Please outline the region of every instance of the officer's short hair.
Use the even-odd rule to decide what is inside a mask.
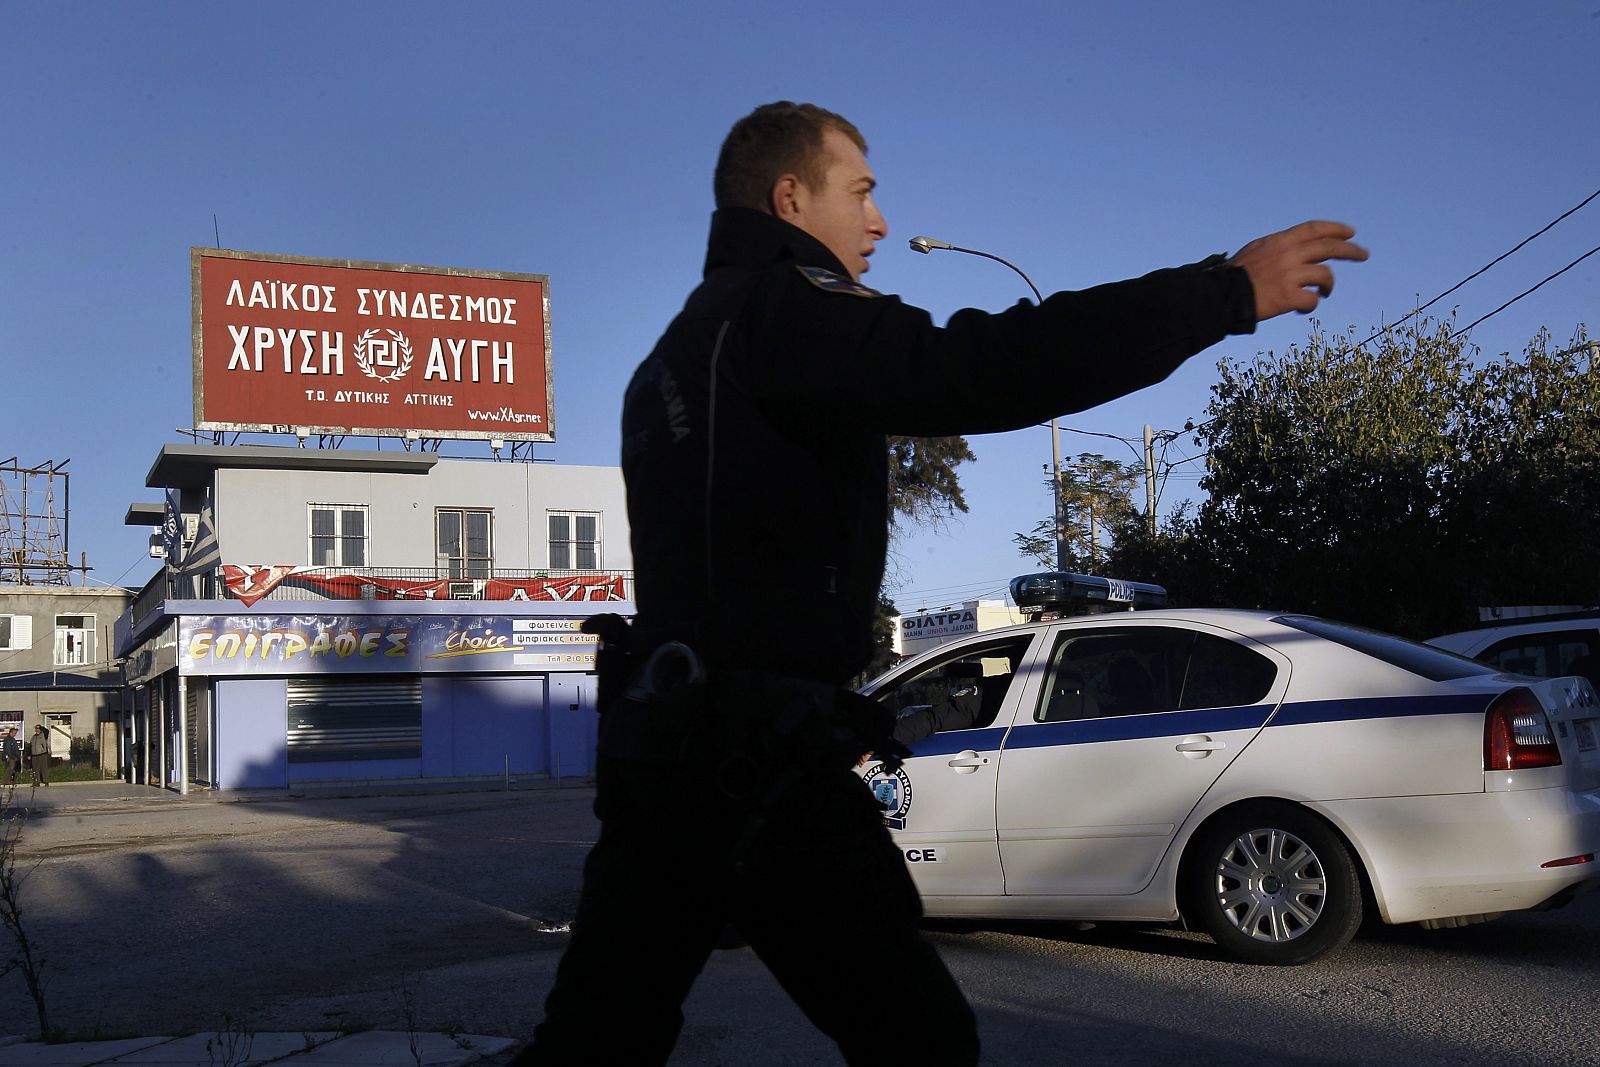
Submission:
[[[715,204],[718,208],[746,207],[768,212],[771,189],[781,175],[792,173],[811,190],[820,189],[825,176],[824,131],[831,127],[848,137],[865,155],[868,146],[859,130],[844,117],[810,103],[780,101],[760,106],[733,125],[722,146],[714,177]]]

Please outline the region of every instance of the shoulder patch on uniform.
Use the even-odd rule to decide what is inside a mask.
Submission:
[[[825,269],[805,266],[796,264],[796,269],[812,284],[818,288],[831,292],[845,293],[868,298],[883,297],[882,293],[853,281],[848,277],[839,275]]]

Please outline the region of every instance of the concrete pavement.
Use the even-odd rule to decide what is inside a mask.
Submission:
[[[294,1067],[457,1067],[485,1060],[500,1061],[521,1043],[511,1038],[398,1031],[370,1031],[355,1033],[271,1033],[227,1032],[201,1033],[180,1037],[153,1037],[87,1042],[50,1044],[0,1037],[0,1065],[7,1067],[90,1067],[94,1065],[137,1065],[141,1067],[249,1067],[270,1063]]]
[[[590,787],[590,780],[568,777],[557,783],[544,776],[526,775],[506,779],[499,775],[474,778],[312,782],[295,784],[292,788],[218,791],[197,788],[185,795],[172,788],[127,783],[117,779],[81,782],[59,782],[47,787],[33,787],[24,781],[10,794],[7,803],[19,809],[46,812],[113,806],[125,808],[180,806],[188,804],[220,804],[312,798],[371,797],[395,797],[468,793],[542,791]]]
[[[0,1067],[84,1067],[127,1064],[142,1067],[250,1067],[268,1063],[310,1067],[455,1067],[475,1063],[490,1065],[504,1062],[523,1044],[520,1038],[478,1035],[374,1030],[357,1032],[204,1032],[180,1036],[131,1037],[113,1040],[43,1043],[0,1032]],[[145,811],[172,805],[252,802],[310,796],[385,796],[430,793],[472,792],[502,786],[498,780],[415,783],[333,783],[289,790],[180,793],[159,788],[112,780],[96,782],[63,782],[43,789],[21,785],[7,800],[11,808],[43,816],[92,811]],[[511,788],[555,789],[560,787],[546,779],[530,779],[510,783]]]

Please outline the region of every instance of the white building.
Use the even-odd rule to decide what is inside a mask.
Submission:
[[[621,474],[618,468],[441,458],[428,452],[323,450],[264,446],[166,446],[151,469],[146,486],[167,491],[169,503],[130,507],[129,525],[166,525],[177,569],[163,565],[118,625],[118,649],[129,658],[125,755],[129,778],[183,788],[270,788],[329,779],[424,779],[509,774],[584,775],[591,770],[594,733],[593,640],[577,628],[587,615],[609,611],[632,615],[632,568]]]

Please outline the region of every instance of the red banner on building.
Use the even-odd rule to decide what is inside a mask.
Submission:
[[[351,573],[332,574],[287,565],[248,567],[225,565],[220,568],[225,587],[233,597],[251,606],[279,587],[305,589],[336,600],[442,600],[449,599],[606,602],[627,600],[624,576],[616,575],[587,575],[517,579],[403,579]]]
[[[197,429],[386,436],[554,441],[547,276],[309,258],[192,248],[194,416]]]

